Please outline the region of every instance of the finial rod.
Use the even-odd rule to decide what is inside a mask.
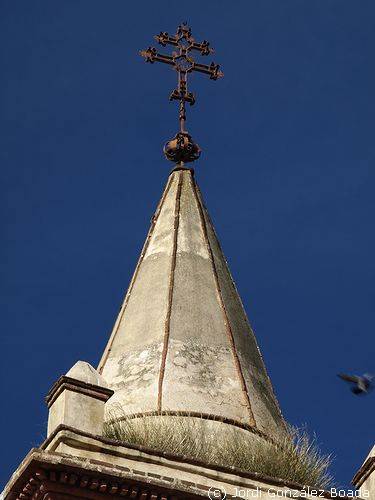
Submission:
[[[198,145],[194,143],[191,137],[186,130],[186,102],[193,106],[195,102],[195,97],[193,93],[188,91],[187,80],[189,74],[195,71],[209,75],[210,79],[215,80],[224,76],[220,70],[218,65],[213,62],[209,65],[207,65],[195,62],[191,54],[192,50],[198,52],[204,57],[214,52],[209,43],[205,40],[199,43],[191,36],[191,31],[186,22],[179,26],[175,35],[170,35],[166,32],[162,32],[154,37],[158,43],[163,46],[170,45],[176,47],[179,51],[173,51],[171,55],[160,54],[153,46],[140,52],[148,63],[161,62],[172,66],[178,72],[178,84],[176,89],[174,89],[170,95],[170,100],[175,100],[179,101],[179,120],[180,130],[172,140],[167,142],[164,148],[165,155],[168,159],[177,163],[182,162],[190,162],[199,158],[201,151]]]

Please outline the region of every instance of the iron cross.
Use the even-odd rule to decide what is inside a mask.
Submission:
[[[187,24],[184,23],[179,26],[175,35],[170,35],[166,32],[162,32],[154,37],[157,42],[163,46],[171,45],[177,48],[177,51],[173,51],[171,56],[159,53],[154,47],[150,47],[146,50],[141,51],[140,55],[144,57],[149,63],[160,62],[173,66],[178,74],[178,86],[170,95],[170,100],[175,100],[179,101],[179,115],[180,131],[176,138],[179,136],[181,145],[182,138],[190,137],[185,129],[186,117],[186,112],[185,103],[192,105],[195,103],[195,97],[193,93],[188,91],[187,82],[188,74],[195,71],[209,75],[210,79],[215,80],[223,76],[218,64],[212,63],[208,65],[195,62],[191,54],[194,51],[199,52],[201,56],[206,56],[214,52],[209,43],[205,40],[199,43],[195,41]],[[184,158],[184,161],[192,161],[197,158],[190,159]]]

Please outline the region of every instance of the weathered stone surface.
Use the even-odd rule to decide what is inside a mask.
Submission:
[[[103,387],[108,387],[108,385],[104,378],[98,372],[98,371],[87,362],[83,361],[77,361],[73,366],[66,374],[66,376],[75,379],[82,381],[86,383],[95,385]]]
[[[186,169],[173,172],[170,176],[157,211],[122,308],[98,368],[116,394],[107,403],[108,414],[120,406],[124,414],[173,411],[202,413],[252,426],[273,437],[283,432],[284,423],[255,339],[194,179],[192,171]]]
[[[102,434],[104,417],[104,402],[94,399],[89,396],[68,390],[64,390],[51,407],[49,411],[48,428],[48,435],[52,433],[57,426],[63,424],[76,427],[82,430],[98,435]]]

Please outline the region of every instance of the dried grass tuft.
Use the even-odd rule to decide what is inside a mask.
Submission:
[[[270,442],[256,437],[249,431],[241,431],[227,424],[217,422],[217,426],[208,430],[207,421],[196,417],[169,418],[147,416],[142,418],[128,418],[124,416],[120,419],[116,411],[117,420],[111,420],[105,424],[104,436],[126,443],[141,445],[159,451],[177,455],[182,455],[205,462],[207,464],[238,468],[245,471],[255,472],[316,488],[328,488],[332,486],[333,479],[329,472],[329,467],[331,463],[331,456],[322,453],[317,444],[316,437],[311,438],[305,428],[289,427],[285,437],[276,443]]]

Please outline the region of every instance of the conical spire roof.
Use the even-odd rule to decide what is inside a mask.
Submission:
[[[121,406],[123,412],[130,415],[147,413],[198,414],[255,429],[271,437],[277,436],[284,429],[284,423],[253,332],[249,323],[192,171],[184,168],[177,168],[171,173],[157,209],[123,304],[100,363],[99,370],[115,393],[109,402]]]

